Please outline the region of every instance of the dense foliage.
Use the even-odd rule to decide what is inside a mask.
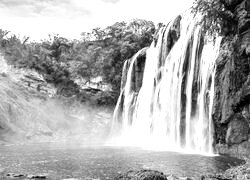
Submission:
[[[225,35],[229,33],[230,32],[235,31],[236,18],[235,18],[233,13],[227,8],[226,7],[224,0],[195,0],[193,5],[192,7],[192,11],[195,15],[200,14],[201,14],[201,19],[200,23],[202,28],[204,32],[211,36],[213,36],[216,34],[221,34]]]
[[[96,77],[101,77],[102,81],[99,83],[111,85],[113,95],[115,100],[119,93],[122,69],[123,64],[126,59],[130,58],[139,50],[150,45],[155,29],[154,24],[149,21],[136,19],[129,23],[123,22],[118,22],[104,29],[98,28],[93,29],[92,32],[83,32],[80,40],[71,40],[55,35],[50,35],[49,38],[39,42],[29,42],[29,38],[26,37],[22,39],[14,35],[9,36],[7,31],[0,30],[0,41],[1,51],[3,52],[8,63],[18,68],[24,68],[33,69],[42,74],[47,82],[55,84],[58,87],[73,86],[76,88],[74,81],[75,79],[79,79],[86,84]]]

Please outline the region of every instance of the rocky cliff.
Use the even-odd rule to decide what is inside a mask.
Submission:
[[[227,8],[234,13],[238,23],[236,25],[237,32],[231,33],[224,37],[221,44],[220,53],[216,63],[217,65],[215,80],[215,93],[213,111],[212,115],[215,127],[215,139],[216,147],[219,153],[237,156],[250,156],[250,0],[225,0],[224,2]]]

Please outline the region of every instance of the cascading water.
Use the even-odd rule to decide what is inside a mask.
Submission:
[[[111,144],[146,147],[147,148],[202,153],[212,153],[213,133],[213,125],[211,117],[211,113],[213,102],[215,67],[215,61],[219,51],[220,42],[220,38],[216,38],[216,42],[209,41],[203,34],[198,24],[198,18],[194,19],[192,14],[180,16],[159,30],[158,35],[146,53],[146,62],[144,67],[142,84],[140,88],[135,88],[137,82],[135,77],[139,76],[137,70],[139,61],[138,56],[142,55],[140,51],[131,59],[126,62],[124,66],[122,87],[121,92],[114,114],[112,133],[116,132],[115,138],[111,139]]]

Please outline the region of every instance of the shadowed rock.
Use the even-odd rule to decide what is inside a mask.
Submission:
[[[226,136],[226,142],[228,145],[237,144],[238,144],[244,141],[248,140],[248,134],[250,130],[249,126],[247,122],[244,117],[240,114],[236,114],[230,122],[228,126],[228,128]]]
[[[216,146],[218,151],[223,154],[228,154],[239,157],[246,156],[250,157],[250,98],[250,31],[250,4],[249,0],[224,0],[225,5],[230,11],[234,13],[238,23],[237,25],[238,33],[232,33],[224,38],[221,45],[219,56],[216,63],[217,67],[215,78],[215,93],[212,117],[214,122]]]
[[[124,174],[120,175],[115,178],[115,180],[193,180],[189,178],[180,178],[173,175],[165,175],[161,172],[153,170],[146,170],[132,171],[133,170],[129,171]]]

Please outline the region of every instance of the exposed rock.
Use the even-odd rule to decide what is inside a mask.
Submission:
[[[230,119],[234,114],[233,106],[235,95],[237,91],[241,86],[243,78],[240,77],[241,72],[235,72],[235,67],[233,51],[233,42],[235,42],[234,37],[227,37],[223,39],[221,47],[219,56],[216,61],[217,67],[215,77],[215,89],[214,102],[212,112],[212,117],[214,122],[215,132],[216,143],[225,143],[226,134],[227,128],[227,123],[229,123]]]
[[[161,172],[153,170],[146,170],[132,171],[133,170],[129,171],[124,174],[120,175],[115,178],[115,180],[193,180],[189,178],[180,178],[173,175],[165,175]]]
[[[9,173],[5,176],[13,178],[18,178],[25,177],[27,175],[19,174]]]
[[[165,45],[161,46],[161,50],[159,58],[160,58],[159,63],[159,67],[164,65],[165,63],[166,58],[168,55],[170,51],[179,38],[180,36],[180,25],[182,17],[180,15],[176,17],[171,26],[169,29],[168,34],[166,34],[167,30],[167,26],[164,28],[163,29],[164,38],[162,40],[163,42],[161,43]],[[159,35],[158,33],[157,36]]]
[[[243,110],[244,110],[243,114],[247,113],[246,108],[250,103],[250,75],[242,87],[237,93],[234,99],[234,105],[232,106],[234,110],[234,112],[239,112]],[[248,116],[247,114],[246,116]]]
[[[126,60],[124,64],[123,69],[121,84],[121,90],[119,98],[117,104],[117,109],[116,109],[114,114],[114,118],[117,119],[117,123],[122,121],[123,109],[124,109],[125,87],[127,82],[127,78],[130,66],[132,68],[130,73],[131,77],[130,82],[130,87],[129,91],[131,91],[131,99],[133,99],[132,103],[130,106],[129,112],[129,116],[132,122],[132,116],[134,109],[137,96],[140,89],[142,85],[144,69],[145,68],[146,54],[148,47],[145,47],[138,52],[130,59]],[[120,124],[113,124],[113,128],[115,127],[119,129],[120,128]]]
[[[202,175],[201,180],[233,180],[222,175],[218,175],[214,174],[216,175],[211,175],[203,176]]]
[[[239,144],[243,142],[244,141],[248,140],[248,135],[250,131],[249,125],[247,121],[245,119],[241,114],[235,114],[228,125],[228,127],[226,137],[226,142],[228,145]]]
[[[250,30],[246,31],[245,33],[243,33],[241,41],[242,42],[240,46],[240,50],[239,51],[240,55],[244,56],[248,56],[249,58],[250,54]]]
[[[240,4],[243,0],[224,0],[225,5],[230,8],[232,9],[235,8],[236,5]]]
[[[139,55],[138,53],[136,59],[134,62],[132,78],[132,88],[135,92],[139,92],[140,89],[142,85],[144,71],[146,58],[146,53],[148,48],[146,47],[139,51]]]
[[[23,86],[29,90],[34,91],[38,91],[46,95],[51,97],[55,95],[56,91],[54,86],[50,84],[45,81],[42,75],[33,70],[22,69],[10,68],[8,74],[11,79],[16,82],[23,85]]]
[[[250,156],[249,136],[250,132],[249,128],[250,126],[250,52],[250,19],[249,12],[250,2],[247,0],[224,0],[226,6],[234,13],[238,20],[238,34],[232,33],[223,38],[219,56],[216,63],[217,67],[215,78],[215,93],[212,117],[214,122],[215,132],[215,139],[217,144],[216,149],[221,153],[240,157],[245,156]]]
[[[115,180],[168,180],[166,174],[165,176],[162,172],[151,170],[142,170],[138,171],[129,171],[126,173],[115,178]]]
[[[249,29],[250,25],[250,4],[248,0],[245,0],[241,2],[236,8],[236,15],[238,19],[238,25],[239,33],[242,33]]]
[[[123,73],[121,85],[121,88],[124,88],[126,82],[125,82],[127,78],[127,74],[129,69],[128,68],[130,67],[131,63],[133,63],[132,67],[131,78],[131,90],[134,92],[139,92],[140,89],[142,85],[143,75],[145,65],[146,55],[146,54],[148,47],[147,47],[141,50],[135,55],[130,59],[125,62],[123,69]]]
[[[249,180],[250,178],[250,164],[248,160],[245,164],[239,166],[233,167],[229,169],[222,173],[217,174],[209,175],[204,176],[204,178],[200,180]]]
[[[47,179],[47,175],[45,174],[41,174],[39,175],[28,175],[27,178],[30,179]]]
[[[69,80],[67,81],[66,81],[57,85],[57,94],[62,95],[66,97],[71,97],[79,93],[80,92],[80,88],[73,80]]]
[[[20,180],[22,179],[26,180],[30,179],[33,180],[31,179],[36,180],[34,179],[38,180],[47,179],[47,174],[43,174],[33,175],[19,174],[9,173],[5,175],[7,176],[5,177],[12,179],[16,179]]]
[[[250,148],[250,141],[244,141],[243,143],[239,144],[232,145],[230,146],[226,144],[217,144],[216,146],[216,150],[219,152],[217,153],[233,156],[239,158],[250,158],[249,150]]]
[[[121,82],[121,90],[124,89],[126,82],[127,78],[127,74],[130,63],[129,65],[129,59],[125,61],[123,67],[122,75]]]

